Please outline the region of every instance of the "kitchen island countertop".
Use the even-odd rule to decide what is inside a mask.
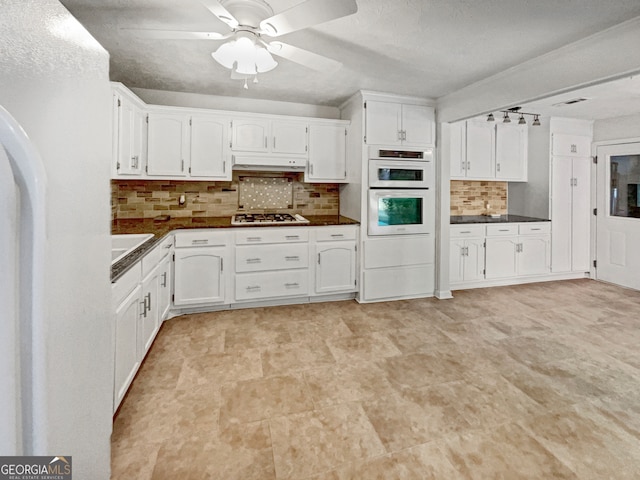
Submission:
[[[482,215],[454,215],[450,216],[450,225],[465,224],[471,224],[476,223],[481,224],[504,223],[514,223],[537,222],[546,222],[551,221],[548,219],[509,214],[505,214],[498,217],[494,217]]]
[[[359,222],[345,216],[333,215],[305,215],[310,223],[282,224],[275,224],[262,223],[239,226],[231,224],[231,217],[180,217],[172,218],[166,221],[156,221],[152,219],[120,219],[112,221],[111,234],[136,234],[149,233],[154,235],[154,237],[111,266],[111,281],[114,282],[139,260],[170,232],[177,230],[223,228],[239,228],[286,227],[358,225]]]

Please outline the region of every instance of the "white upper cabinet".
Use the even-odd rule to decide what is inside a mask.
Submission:
[[[274,120],[266,118],[257,117],[251,118],[233,119],[232,124],[232,138],[231,147],[232,151],[247,152],[272,153],[291,155],[306,156],[308,148],[307,139],[308,126],[305,122]]]
[[[496,128],[496,179],[508,181],[526,181],[527,177],[528,143],[528,129],[526,125],[497,123]]]
[[[366,101],[366,143],[372,145],[430,146],[435,144],[435,110],[431,107],[417,105],[375,101]]]
[[[553,133],[552,136],[552,154],[560,156],[583,157],[587,157],[591,155],[591,138],[587,136],[562,134]]]
[[[144,111],[136,101],[121,89],[114,89],[113,98],[114,102],[113,127],[114,176],[124,178],[142,175],[146,158],[146,115]]]
[[[232,174],[228,150],[229,122],[227,117],[207,114],[208,115],[192,115],[190,121],[190,133],[191,137],[189,174],[193,177],[221,180],[231,180]]]
[[[491,179],[495,178],[495,149],[496,135],[495,126],[491,123],[484,121],[468,121],[466,125],[466,150],[465,177],[476,179]]]
[[[305,182],[311,183],[318,182],[328,182],[335,183],[346,182],[346,140],[347,130],[346,125],[342,124],[335,125],[329,124],[311,124],[309,128],[309,155],[308,168],[305,173]]]
[[[183,177],[187,175],[187,171],[190,151],[189,116],[183,113],[154,113],[148,113],[148,146],[147,175],[152,176],[162,176]]]
[[[528,141],[528,130],[526,125],[508,124],[489,122],[483,117],[449,125],[450,173],[452,179],[518,181],[527,181]]]

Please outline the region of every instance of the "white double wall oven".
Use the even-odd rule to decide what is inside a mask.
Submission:
[[[430,148],[417,150],[413,149],[390,149],[371,146],[369,150],[368,215],[368,236],[433,233],[435,223],[433,218],[434,188],[435,183],[434,172],[434,151]]]

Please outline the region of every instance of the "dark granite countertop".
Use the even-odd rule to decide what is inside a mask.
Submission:
[[[152,234],[155,236],[111,266],[111,281],[114,282],[119,278],[169,233],[176,230],[193,229],[226,228],[269,227],[327,226],[356,225],[360,223],[345,216],[333,215],[304,215],[310,222],[303,224],[255,224],[244,226],[231,225],[231,217],[200,217],[172,218],[166,221],[156,221],[152,219],[120,219],[112,222],[111,234]]]
[[[501,223],[513,223],[536,222],[546,222],[550,221],[549,219],[507,214],[497,217],[493,217],[482,215],[462,215],[458,216],[454,215],[450,216],[450,224],[469,224],[478,223],[482,224]]]

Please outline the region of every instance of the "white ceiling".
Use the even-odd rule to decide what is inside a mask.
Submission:
[[[340,61],[344,65],[337,73],[325,74],[315,72],[281,58],[276,69],[260,76],[260,83],[244,90],[241,82],[229,79],[229,71],[217,64],[209,55],[221,42],[204,40],[159,40],[141,39],[123,28],[152,28],[227,32],[226,26],[216,18],[197,0],[60,0],[111,54],[111,78],[130,87],[275,100],[335,106],[360,89],[391,92],[429,98],[438,98],[499,72],[640,15],[640,0],[618,0],[611,2],[595,0],[359,0],[356,14],[312,28],[282,36],[282,41]],[[268,0],[276,13],[298,4],[301,0]]]

